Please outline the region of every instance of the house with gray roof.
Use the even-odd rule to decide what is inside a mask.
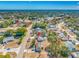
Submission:
[[[7,37],[3,39],[3,43],[8,43],[9,41],[13,41],[14,39],[14,37],[12,36],[8,37]]]
[[[70,41],[65,41],[66,48],[67,46],[69,50],[72,51],[75,49],[75,45]]]

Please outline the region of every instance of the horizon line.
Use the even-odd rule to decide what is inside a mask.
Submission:
[[[0,9],[1,10],[79,10],[79,9]]]

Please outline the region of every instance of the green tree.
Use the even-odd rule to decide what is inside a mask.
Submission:
[[[16,31],[16,35],[20,35],[19,36],[25,35],[26,31],[27,31],[25,27],[20,27],[22,28],[18,28]]]
[[[48,40],[50,43],[51,44],[47,47],[49,51],[50,54],[51,52],[52,57],[68,57],[69,53],[69,51],[62,41],[60,40],[62,39],[58,38],[56,33],[54,32],[50,32],[48,35]]]
[[[24,36],[25,36],[26,32],[27,31],[25,27],[20,27],[22,28],[18,28],[15,33],[17,33],[15,35],[16,37],[19,36],[19,43],[17,44],[20,44],[21,43]]]
[[[4,43],[3,42],[4,36],[1,36],[0,39],[0,44]]]
[[[33,47],[35,44],[35,39],[33,39],[30,46]]]
[[[14,34],[14,30],[10,29],[6,31],[4,35],[5,36],[15,35]]]
[[[48,40],[49,42],[53,42],[57,40],[57,36],[55,32],[52,32],[48,33]]]
[[[33,24],[33,28],[35,28],[39,27],[43,29],[45,29],[47,25],[47,23],[43,22],[39,22],[41,23],[35,23]]]

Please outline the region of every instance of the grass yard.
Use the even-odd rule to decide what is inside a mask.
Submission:
[[[4,55],[0,54],[0,58],[10,58],[10,55],[8,54]]]

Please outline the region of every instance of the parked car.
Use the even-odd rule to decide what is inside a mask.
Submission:
[[[27,42],[30,42],[30,38],[29,39],[28,37]]]
[[[10,50],[10,48],[5,49],[8,50]]]

